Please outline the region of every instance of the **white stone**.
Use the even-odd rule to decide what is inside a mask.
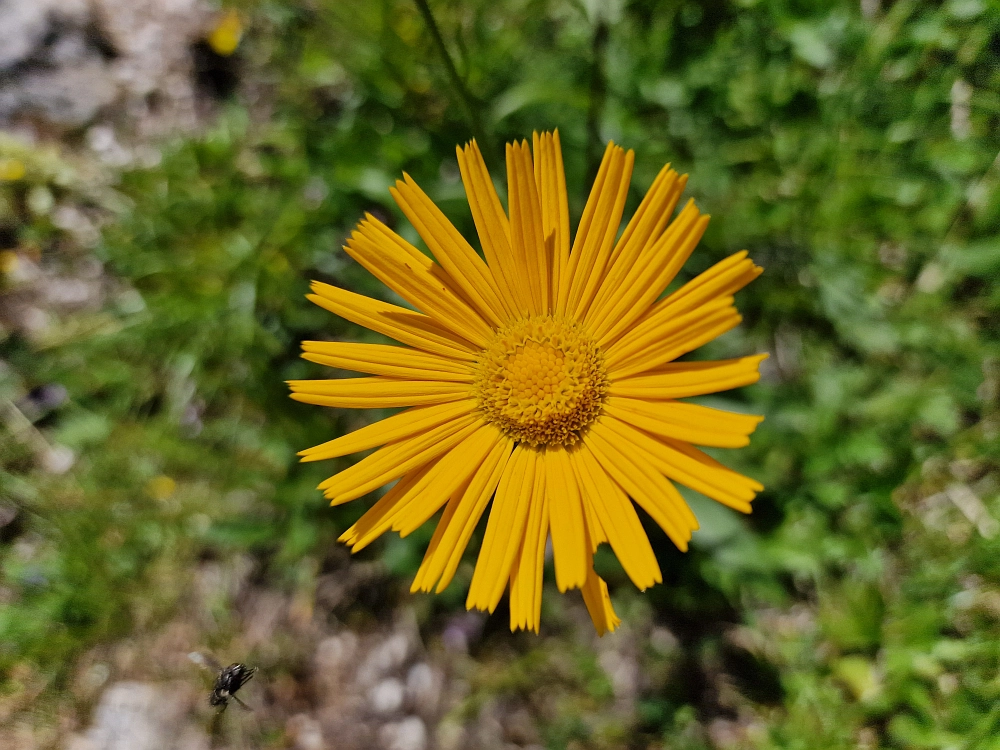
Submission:
[[[411,716],[399,722],[384,725],[380,733],[380,737],[387,750],[425,750],[427,743],[427,732],[423,722],[419,717]]]
[[[404,699],[404,686],[400,680],[392,678],[381,681],[369,691],[369,701],[376,712],[383,714],[390,714],[399,711],[402,707]]]
[[[411,667],[407,675],[406,682],[407,698],[413,708],[422,713],[433,713],[437,708],[440,696],[442,678],[432,667],[422,662]]]
[[[324,742],[320,722],[306,714],[297,714],[289,719],[286,725],[287,732],[293,740],[295,750],[323,750],[326,746]]]
[[[397,633],[372,649],[366,658],[358,668],[357,677],[359,683],[371,685],[391,671],[399,668],[404,664],[409,654],[409,640],[405,635]]]
[[[174,747],[178,735],[185,727],[183,720],[188,707],[182,691],[140,682],[117,682],[104,691],[94,713],[92,727],[75,743],[78,747],[96,750],[161,750]]]

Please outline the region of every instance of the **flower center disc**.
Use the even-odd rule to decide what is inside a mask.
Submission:
[[[579,440],[583,431],[598,415],[608,387],[601,349],[585,335],[577,324],[552,316],[537,316],[515,322],[497,332],[494,339],[481,355],[475,385],[479,406],[488,420],[512,438],[536,447],[543,445],[571,445]]]

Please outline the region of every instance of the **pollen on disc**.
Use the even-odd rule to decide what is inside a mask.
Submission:
[[[578,324],[555,316],[537,316],[517,321],[498,331],[493,340],[480,356],[475,387],[480,409],[487,419],[513,438],[533,446],[554,445],[570,445],[578,441],[583,431],[598,415],[609,385],[600,348],[583,331]]]

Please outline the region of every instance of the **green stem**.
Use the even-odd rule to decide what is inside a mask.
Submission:
[[[589,92],[589,102],[586,125],[587,133],[587,165],[586,184],[591,185],[596,177],[604,148],[601,138],[600,125],[606,98],[607,86],[605,66],[606,51],[610,30],[606,21],[600,19],[595,27],[592,43],[592,61]]]
[[[453,89],[459,100],[473,135],[478,142],[488,166],[493,167],[493,154],[492,145],[487,137],[479,114],[482,105],[468,90],[458,73],[427,0],[414,0],[427,26],[436,47],[443,61],[447,75]]]

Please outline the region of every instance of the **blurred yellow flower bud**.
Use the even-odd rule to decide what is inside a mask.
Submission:
[[[212,49],[221,56],[228,56],[233,54],[237,48],[242,37],[243,27],[238,14],[235,10],[230,10],[221,16],[214,28],[210,33],[207,40]]]
[[[176,488],[176,482],[171,477],[164,475],[160,475],[150,480],[146,486],[147,493],[156,500],[164,500],[170,497],[174,492]]]
[[[0,181],[14,181],[22,179],[26,173],[26,169],[24,163],[18,159],[10,158],[0,158]]]

